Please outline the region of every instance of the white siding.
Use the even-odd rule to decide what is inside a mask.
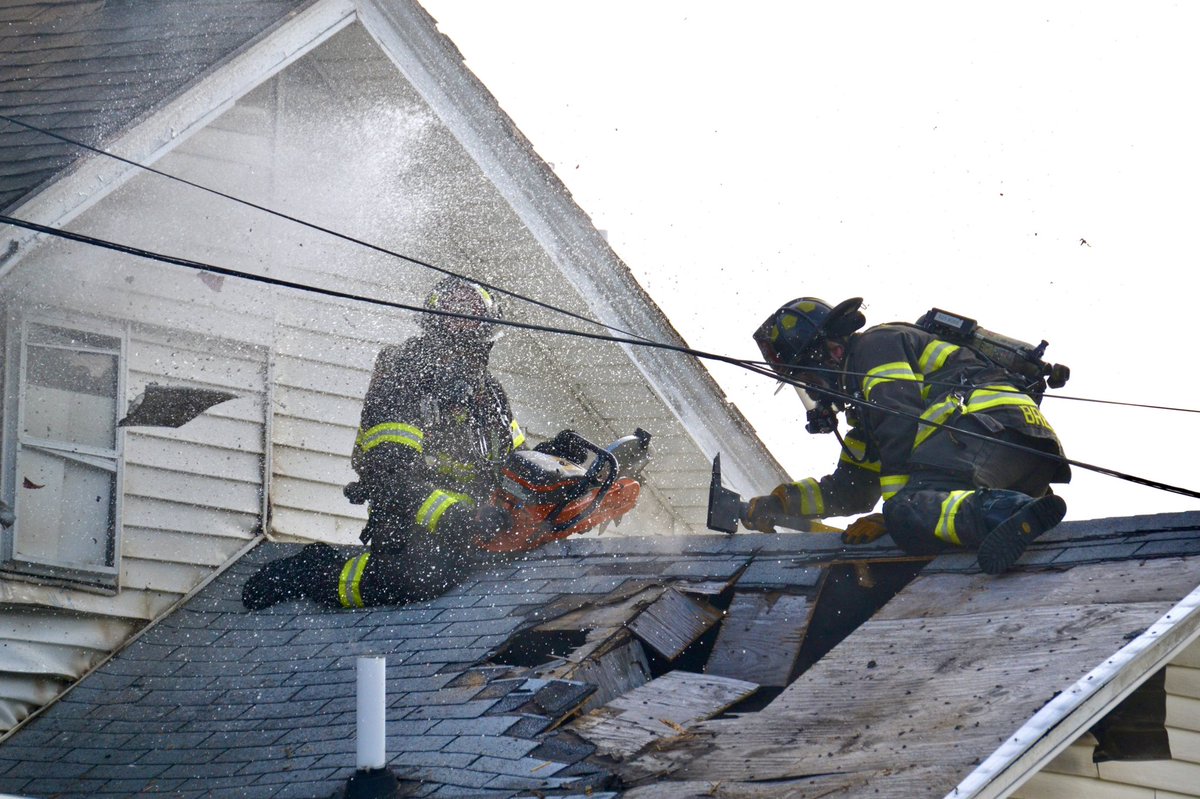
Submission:
[[[1015,799],[1181,799],[1185,797],[1200,797],[1200,640],[1196,640],[1166,667],[1167,725],[1173,759],[1157,761],[1111,761],[1095,764],[1091,760],[1095,742],[1090,734],[1086,734],[1011,795]]]

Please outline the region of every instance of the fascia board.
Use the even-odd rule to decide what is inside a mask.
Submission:
[[[408,0],[358,0],[359,18],[365,28],[466,149],[598,319],[611,327],[656,341],[684,346],[683,340],[629,272],[566,189],[474,75],[464,66],[462,56],[437,29],[432,17]],[[787,480],[786,473],[761,442],[747,421],[725,398],[715,381],[696,359],[665,350],[622,344],[627,356],[708,457],[720,453],[728,483],[744,493]]]
[[[1150,677],[1200,637],[1200,591],[1198,587],[1140,635],[1040,709],[1012,736],[946,795],[945,799],[999,799],[1010,795]]]
[[[316,0],[255,43],[235,54],[169,103],[155,110],[108,144],[106,150],[138,164],[151,165],[202,128],[240,98],[328,39],[355,19],[353,0]],[[140,172],[138,167],[89,151],[54,181],[8,214],[12,217],[60,229]],[[32,231],[11,228],[0,235],[0,253],[12,253],[6,260],[0,260],[0,281],[43,237]]]

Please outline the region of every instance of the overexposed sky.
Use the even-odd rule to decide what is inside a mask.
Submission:
[[[1198,408],[1200,381],[1192,364],[1194,232],[1200,213],[1200,116],[1194,109],[1200,66],[1200,5],[1179,2],[837,3],[513,0],[422,0],[425,6],[513,119],[691,345],[702,350],[758,359],[750,334],[775,307],[796,296],[865,297],[868,323],[915,319],[933,305],[977,318],[982,326],[1029,341],[1049,340],[1047,359],[1071,366],[1072,380],[1042,404],[1073,459],[1200,491],[1192,450],[1200,443],[1200,415],[1056,399],[1068,397]],[[794,478],[828,473],[837,457],[837,441],[803,432],[803,409],[793,393],[734,367],[709,364],[714,375]],[[1200,501],[1076,469],[1074,482],[1060,489],[1073,519],[1200,509]]]

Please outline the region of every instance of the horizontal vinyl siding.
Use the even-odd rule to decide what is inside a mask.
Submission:
[[[1200,641],[1195,641],[1166,667],[1167,727],[1173,759],[1158,761],[1110,761],[1097,764],[1090,762],[1095,740],[1088,734],[1066,750],[1012,795],[1016,799],[1181,799],[1185,797],[1200,797]]]

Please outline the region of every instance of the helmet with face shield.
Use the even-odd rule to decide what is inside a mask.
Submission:
[[[835,388],[836,377],[826,342],[847,337],[866,323],[860,309],[862,298],[850,298],[833,307],[819,298],[801,297],[786,303],[770,315],[756,330],[753,337],[771,369],[789,382],[800,381],[805,385],[794,386],[807,412],[808,423],[806,429],[813,433],[827,433],[836,429],[836,412],[840,405],[820,388]]]
[[[425,333],[460,346],[487,347],[499,338],[499,327],[494,321],[502,318],[499,302],[495,295],[476,283],[454,276],[449,276],[439,281],[427,295],[424,305],[427,310],[446,312],[422,314],[420,324]]]

